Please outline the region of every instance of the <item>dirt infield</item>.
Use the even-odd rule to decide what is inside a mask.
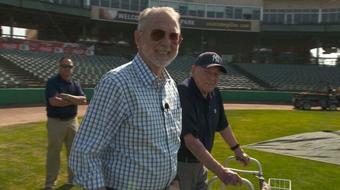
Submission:
[[[27,123],[34,122],[45,121],[47,120],[45,107],[25,107],[21,108],[0,108],[0,127],[8,126],[11,125]],[[291,110],[293,106],[289,105],[275,105],[255,104],[225,104],[224,107],[229,110],[236,109],[263,109],[284,110]],[[79,106],[79,116],[83,116],[86,112],[87,106]]]
[[[2,127],[10,125],[20,124],[33,122],[46,121],[47,119],[46,112],[46,108],[44,107],[24,107],[20,108],[0,108],[0,127]],[[82,116],[84,115],[87,108],[87,106],[79,106],[78,110],[79,114],[78,115]]]
[[[261,104],[224,104],[224,108],[228,110],[228,109],[233,110],[237,110],[254,109],[261,109],[278,110],[293,110],[293,106],[291,105],[279,105]]]

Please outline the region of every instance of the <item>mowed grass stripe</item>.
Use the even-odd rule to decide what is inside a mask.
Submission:
[[[38,189],[43,187],[45,175],[46,137],[46,123],[41,123],[21,124],[21,125],[5,127],[0,129],[0,189],[10,190],[19,189]],[[240,144],[249,144],[284,136],[307,132],[311,132],[325,130],[340,130],[340,112],[301,111],[267,110],[227,110],[226,113]],[[287,178],[292,179],[294,190],[317,190],[321,189],[326,190],[334,190],[340,186],[340,166],[313,161],[252,150],[245,150],[248,154],[260,160],[263,165],[264,173],[266,178],[270,177]],[[225,144],[218,134],[217,134],[213,151],[213,155],[221,162],[228,156],[233,154]],[[62,163],[61,174],[59,178],[58,187],[66,182],[66,169],[65,148],[62,157]],[[252,179],[255,185],[256,180]]]

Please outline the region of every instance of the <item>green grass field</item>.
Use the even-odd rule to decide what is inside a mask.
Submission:
[[[44,183],[46,144],[46,127],[44,122],[0,128],[0,190],[42,189]],[[279,137],[306,132],[326,130],[340,130],[340,112],[300,111],[248,110],[232,110],[227,112],[228,118],[238,139],[241,144],[248,144]],[[297,158],[268,153],[245,149],[247,153],[261,161],[266,179],[270,177],[287,178],[292,179],[293,190],[336,190],[340,185],[340,166]],[[229,149],[223,142],[219,135],[217,134],[213,151],[213,155],[221,162],[232,153]],[[63,152],[61,173],[59,178],[58,185],[59,186],[66,182],[66,165],[65,152]]]

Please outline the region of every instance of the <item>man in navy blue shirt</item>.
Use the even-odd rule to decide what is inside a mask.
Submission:
[[[213,52],[206,52],[199,55],[195,63],[192,67],[192,77],[188,78],[178,85],[178,89],[182,107],[182,122],[181,145],[178,154],[178,168],[177,172],[181,189],[186,190],[207,190],[207,169],[209,169],[217,175],[221,181],[227,185],[232,185],[241,184],[241,179],[238,174],[221,165],[210,153],[213,147],[214,137],[216,131],[220,133],[222,137],[235,153],[236,158],[245,164],[248,164],[249,158],[240,147],[233,133],[224,113],[223,102],[219,91],[216,87],[221,73],[227,73],[223,65],[222,58],[217,54]]]
[[[67,151],[67,157],[68,157],[71,147],[73,139],[78,128],[77,113],[77,105],[82,105],[87,103],[87,101],[83,91],[81,88],[79,83],[72,79],[72,75],[74,66],[73,62],[70,58],[62,57],[58,62],[59,70],[58,74],[49,79],[46,86],[45,94],[47,105],[47,126],[48,144],[46,166],[46,173],[45,190],[52,189],[59,173],[60,163],[60,153],[63,143],[65,144]],[[73,176],[71,171],[68,169],[68,183],[72,185],[72,180]]]

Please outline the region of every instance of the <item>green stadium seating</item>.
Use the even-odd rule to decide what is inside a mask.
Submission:
[[[270,85],[274,90],[293,91],[317,91],[325,88],[327,84],[337,87],[340,86],[340,67],[318,66],[319,65],[275,64],[245,63],[236,64],[241,70],[236,70],[234,66],[227,64],[225,66],[228,72],[226,75],[222,75],[220,79],[219,88],[223,90],[228,89],[249,89],[262,90],[267,89],[253,79],[258,79]],[[0,56],[41,80],[41,87],[44,87],[46,81],[57,72],[58,67],[57,60],[66,55],[58,53],[35,52],[15,50],[8,50],[0,49]],[[122,56],[103,56],[97,55],[93,56],[77,55],[70,55],[76,66],[74,70],[74,78],[80,82],[83,87],[94,87],[103,75],[110,70],[130,61]],[[166,68],[177,83],[190,76],[191,66],[195,61],[195,57],[191,56],[179,56]],[[4,70],[0,70],[0,88],[9,87],[17,87],[24,86],[25,81],[20,80],[15,76],[11,75]]]
[[[34,52],[27,51],[11,50],[0,50],[0,56],[10,61],[14,64],[37,77],[41,79],[45,82],[52,76],[57,72],[58,67],[57,60],[67,55],[58,53]],[[71,55],[70,57],[72,58],[76,66],[74,72],[74,78],[86,87],[94,87],[104,73],[125,63],[129,61],[123,57],[107,56],[99,56]]]
[[[335,87],[340,86],[340,66],[326,66],[299,64],[270,64],[248,63],[236,64],[249,73],[258,78],[270,84],[273,88],[277,90],[294,91],[319,91],[324,89],[329,84]]]

